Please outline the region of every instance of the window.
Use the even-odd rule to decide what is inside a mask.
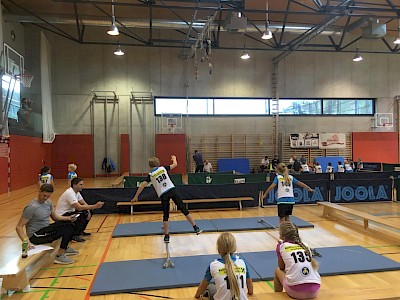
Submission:
[[[374,100],[370,99],[323,99],[323,114],[330,115],[374,115]]]
[[[215,108],[214,115],[268,115],[268,105],[269,101],[266,99],[243,99],[239,98],[235,99],[228,99],[222,98],[220,99],[214,99],[214,106]]]
[[[2,90],[3,106],[6,101],[7,98],[9,101],[8,118],[17,119],[17,113],[20,108],[20,81],[16,80],[8,75],[3,75],[2,78]]]
[[[320,114],[322,113],[321,106],[321,101],[319,98],[318,100],[312,99],[280,99],[279,102],[279,113],[283,115],[287,114],[288,115],[299,115]]]

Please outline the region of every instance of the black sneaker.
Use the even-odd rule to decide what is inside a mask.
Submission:
[[[91,236],[91,233],[83,231],[81,234],[81,235],[86,236]]]
[[[170,238],[169,234],[166,234],[164,237],[164,243],[169,243],[170,242]]]
[[[202,234],[201,233],[204,231],[202,230],[196,225],[192,228],[194,228],[194,232],[196,233],[196,235]]]
[[[81,238],[83,237],[77,236],[73,236],[72,241],[79,242],[85,242],[85,239]]]

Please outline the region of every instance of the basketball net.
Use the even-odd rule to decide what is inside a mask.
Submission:
[[[31,83],[34,77],[34,75],[28,74],[22,74],[18,77],[20,77],[20,81],[23,85],[25,87],[29,88],[31,85]]]

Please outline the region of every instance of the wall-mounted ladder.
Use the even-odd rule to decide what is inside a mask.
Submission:
[[[273,144],[273,155],[279,154],[278,155],[280,158],[281,156],[279,144],[280,143],[279,134],[279,80],[279,69],[278,71],[279,66],[279,62],[277,62],[273,64],[273,71],[271,81],[271,87],[272,95],[270,109],[270,113],[272,114],[273,118],[272,134]]]

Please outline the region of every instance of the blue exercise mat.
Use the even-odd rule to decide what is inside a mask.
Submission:
[[[314,257],[319,263],[319,275],[326,276],[348,274],[353,274],[384,271],[399,270],[400,268],[400,263],[387,258],[360,246],[342,246],[340,247],[329,247],[316,249],[321,256],[322,257]],[[242,253],[241,255],[249,265],[251,265],[260,277],[264,280],[272,280],[274,276],[274,271],[277,266],[277,257],[275,251],[270,251],[266,252],[254,252]]]
[[[162,269],[165,259],[154,259],[112,262],[104,263],[100,266],[90,293],[90,295],[97,295],[110,294],[150,290],[195,286],[199,285],[205,274],[207,268],[211,262],[219,257],[219,255],[202,255],[198,256],[194,256],[171,258],[175,268]],[[254,281],[259,281],[260,277],[249,267],[250,274],[255,275]]]
[[[257,230],[268,229],[274,229],[279,227],[279,218],[276,216],[271,216],[265,217],[236,218],[214,219],[210,220],[217,229],[222,232],[227,231]],[[314,227],[312,224],[296,217],[292,216],[290,218],[291,222],[296,224],[300,228]],[[259,221],[261,220],[265,221],[262,223]]]
[[[134,223],[118,224],[115,228],[113,233],[113,237],[124,237],[137,236],[156,235],[160,235],[164,234],[162,226],[164,224],[161,222],[144,222],[140,223]],[[184,221],[173,221],[169,222],[169,234],[184,233],[194,233],[194,230],[190,223],[186,220]],[[213,232],[217,231],[217,230],[210,220],[196,220],[196,224],[205,232]]]
[[[239,218],[213,219],[207,220],[196,220],[196,224],[205,232],[214,232],[256,230],[274,229],[279,226],[279,218],[274,216],[265,216],[263,217]],[[162,222],[145,222],[141,223],[133,223],[119,224],[114,228],[113,237],[143,236],[148,235],[159,235],[163,234],[162,226]],[[193,229],[189,222],[185,220],[186,221],[169,221],[169,231],[171,234],[184,233],[192,233]],[[296,217],[292,216],[290,220],[300,228],[314,227],[312,224]],[[260,223],[259,220],[264,220],[266,223]]]
[[[98,270],[90,295],[114,294],[119,293],[193,286],[198,286],[203,277],[208,266],[219,255],[202,255],[172,258],[175,268],[162,269],[165,259],[156,259],[125,261],[103,263]],[[319,271],[322,276],[362,273],[383,271],[400,270],[400,263],[389,259],[360,246],[345,246],[341,247],[317,248],[322,257],[315,257],[320,264]],[[263,252],[252,252],[240,253],[241,257],[245,259],[251,276],[254,281],[263,280],[273,280],[274,271],[277,266],[277,257],[275,251],[265,251]]]

